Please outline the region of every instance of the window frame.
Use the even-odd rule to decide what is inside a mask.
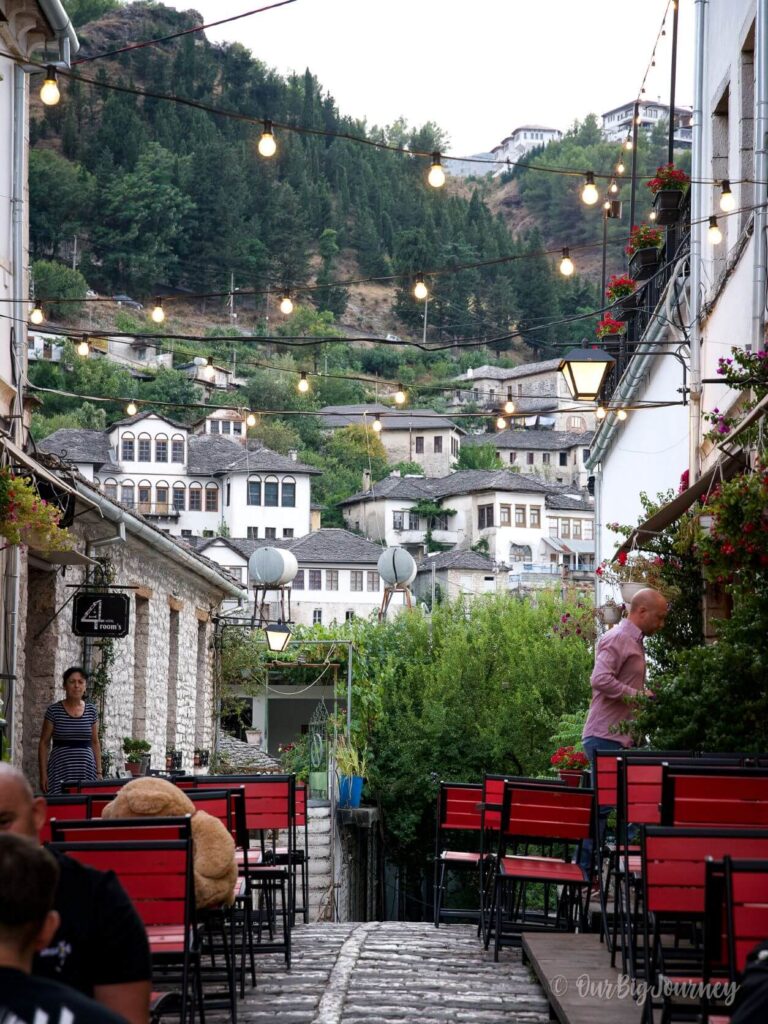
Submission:
[[[291,476],[287,477],[283,477],[280,486],[280,497],[281,507],[296,508],[296,480]],[[292,488],[291,501],[286,501],[286,493],[285,495],[286,486]]]
[[[322,584],[322,570],[318,569],[308,569],[308,585],[307,589],[311,591],[320,591],[323,589]]]
[[[258,474],[250,474],[247,479],[247,505],[254,507],[261,507],[263,495],[262,480],[261,476]],[[258,501],[251,501],[251,484],[258,485]]]
[[[280,507],[280,483],[277,476],[271,474],[264,478],[263,497],[263,507],[276,508]],[[270,488],[270,496],[272,493],[272,488],[274,488],[274,501],[268,500],[268,488]]]
[[[131,432],[122,435],[120,441],[121,461],[126,462],[136,462],[136,440],[135,435]],[[126,446],[130,444],[130,455],[126,455]]]
[[[205,487],[205,513],[218,513],[220,508],[219,487],[217,483],[209,482]],[[208,499],[210,495],[215,495],[215,502]]]

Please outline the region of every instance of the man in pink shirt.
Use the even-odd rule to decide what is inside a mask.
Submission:
[[[619,723],[632,720],[634,713],[634,702],[639,693],[652,694],[645,687],[645,658],[643,644],[644,637],[652,635],[663,627],[668,610],[668,602],[658,591],[648,588],[638,592],[632,600],[628,616],[602,636],[598,642],[594,668],[591,678],[592,700],[582,734],[583,749],[589,758],[594,778],[595,750],[620,750],[632,745],[631,736],[617,731]],[[581,862],[586,868],[591,857],[591,843],[584,842]],[[603,836],[609,808],[602,808],[600,816],[600,835]]]

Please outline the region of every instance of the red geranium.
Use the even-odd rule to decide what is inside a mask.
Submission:
[[[661,191],[670,190],[684,190],[688,187],[690,179],[686,172],[675,168],[673,162],[668,164],[660,165],[657,169],[656,176],[648,181],[646,185],[653,195]]]
[[[551,756],[550,761],[552,765],[560,770],[582,770],[589,766],[589,761],[586,755],[580,751],[576,751],[573,745],[561,747]]]

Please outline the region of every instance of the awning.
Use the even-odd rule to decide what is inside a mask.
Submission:
[[[746,459],[740,452],[734,455],[725,455],[724,459],[701,476],[694,484],[658,510],[655,514],[635,529],[613,555],[613,561],[622,552],[628,552],[634,548],[642,548],[643,544],[659,534],[669,525],[686,513],[695,502],[708,492],[718,478],[728,480],[744,470],[747,464]]]
[[[594,540],[577,539],[573,539],[564,540],[560,538],[548,537],[546,536],[542,538],[545,543],[558,553],[567,554],[593,554],[595,549]]]
[[[47,565],[52,569],[57,566],[65,565],[74,566],[100,567],[100,563],[86,555],[74,550],[62,551],[44,551],[31,547],[28,550],[28,555],[37,567],[43,568]]]
[[[98,506],[93,502],[81,494],[78,490],[58,476],[51,472],[7,437],[0,435],[0,444],[8,453],[15,464],[23,465],[34,474],[60,490],[73,495],[81,502],[98,511]]]
[[[562,554],[569,554],[571,553],[569,549],[562,540],[558,539],[559,538],[545,536],[541,539],[555,551]]]

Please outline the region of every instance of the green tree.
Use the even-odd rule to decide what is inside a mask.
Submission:
[[[319,240],[319,253],[323,264],[317,276],[317,288],[314,294],[314,300],[319,310],[328,310],[337,316],[342,316],[346,308],[349,296],[349,289],[333,284],[335,265],[339,250],[337,242],[337,231],[327,228],[322,233]]]
[[[81,273],[55,261],[39,260],[32,264],[32,276],[36,300],[42,303],[46,317],[72,321],[82,313],[82,300],[86,298],[87,282]],[[54,301],[58,299],[65,300],[60,302]]]
[[[505,468],[501,460],[498,456],[495,447],[491,442],[473,445],[462,445],[456,466],[457,470],[500,470]]]
[[[86,402],[69,412],[65,412],[50,416],[45,416],[38,413],[33,413],[31,425],[31,432],[34,439],[39,441],[60,429],[66,428],[100,430],[107,429],[106,411],[90,402]]]
[[[46,258],[58,256],[61,243],[65,240],[69,242],[90,222],[90,212],[94,201],[95,179],[83,168],[64,159],[51,150],[33,150],[29,154],[30,226],[30,242],[34,258]]]
[[[75,28],[76,28],[102,17],[104,15],[117,9],[120,5],[119,0],[63,0],[63,4]]]

